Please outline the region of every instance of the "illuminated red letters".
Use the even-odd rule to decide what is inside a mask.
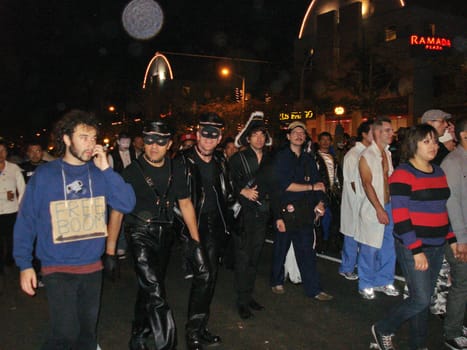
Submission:
[[[449,48],[451,47],[451,43],[450,39],[437,37],[430,37],[415,35],[411,35],[410,38],[410,45],[413,46],[422,46],[427,50],[433,50],[440,51],[444,49],[445,48]]]

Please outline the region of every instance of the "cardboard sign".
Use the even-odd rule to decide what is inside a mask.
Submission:
[[[52,222],[52,231],[54,244],[66,243],[75,241],[99,238],[107,236],[107,227],[105,218],[106,208],[104,195],[99,197],[85,198],[70,200],[55,201],[50,203],[50,211]]]

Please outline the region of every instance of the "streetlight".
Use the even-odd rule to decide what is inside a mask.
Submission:
[[[241,99],[242,107],[242,114],[244,117],[245,109],[245,96],[246,92],[245,87],[246,83],[245,82],[245,77],[235,73],[231,72],[231,71],[229,68],[223,67],[220,72],[222,76],[228,77],[229,75],[233,75],[241,79],[242,81],[242,101]]]
[[[345,111],[344,107],[340,106],[336,106],[334,109],[334,112],[337,117],[338,115],[339,121],[341,117],[345,112]]]
[[[345,113],[345,108],[342,106],[336,106],[334,109],[334,113],[337,117],[338,119],[335,130],[334,140],[336,145],[340,142],[344,141],[343,140],[344,134],[344,129],[341,123],[341,119],[342,117]]]

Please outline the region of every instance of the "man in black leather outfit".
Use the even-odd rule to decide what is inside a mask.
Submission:
[[[207,298],[207,307],[204,311],[204,316],[199,319],[199,313],[189,307],[189,321],[186,327],[187,348],[191,350],[196,349],[201,349],[200,344],[208,345],[221,343],[221,337],[212,334],[206,329],[209,316],[209,307],[213,298],[219,263],[225,244],[228,233],[226,217],[228,202],[232,197],[232,192],[224,157],[221,152],[215,151],[222,138],[222,129],[225,123],[216,113],[209,113],[201,116],[197,133],[197,144],[191,148],[181,153],[176,159],[186,165],[187,173],[187,181],[198,218],[201,246],[206,254],[208,266],[211,273],[211,281]]]
[[[242,207],[237,218],[237,229],[234,235],[235,267],[235,286],[237,294],[236,302],[239,315],[243,319],[247,319],[253,316],[251,310],[259,311],[265,308],[253,298],[253,294],[257,270],[264,242],[270,214],[269,205],[269,193],[271,189],[272,177],[272,165],[271,158],[264,146],[272,146],[272,140],[267,130],[263,112],[257,111],[252,113],[244,128],[235,139],[235,146],[239,148],[243,146],[247,148],[237,153],[230,158],[229,165],[235,196]]]
[[[185,180],[185,170],[182,163],[175,163],[166,154],[172,143],[170,130],[163,121],[149,121],[144,130],[144,154],[123,170],[122,176],[133,188],[136,194],[136,205],[132,213],[126,216],[125,220],[129,227],[130,247],[134,261],[139,286],[135,308],[131,339],[128,346],[132,350],[147,350],[146,338],[152,333],[157,350],[174,350],[177,344],[176,329],[173,314],[167,302],[164,281],[172,244],[175,238],[173,227],[174,205],[176,201],[189,234],[187,238],[188,254],[187,258],[194,275],[190,295],[188,329],[198,319],[204,319],[210,284],[210,274],[199,241],[199,235],[195,212]],[[104,264],[107,271],[111,271],[115,264],[114,254],[118,227],[117,222],[121,222],[123,214],[112,210],[109,225],[109,234]],[[202,349],[202,345],[198,342],[194,349]]]

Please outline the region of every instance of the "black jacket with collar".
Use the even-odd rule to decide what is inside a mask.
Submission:
[[[215,151],[213,154],[211,161],[214,161],[216,172],[214,185],[217,198],[217,203],[220,214],[223,220],[225,230],[226,234],[230,232],[227,223],[226,216],[228,208],[233,204],[233,193],[227,167],[226,160],[222,153]],[[186,170],[186,180],[189,191],[197,215],[198,221],[203,207],[205,197],[202,179],[196,161],[197,157],[195,147],[183,151],[174,159],[183,163]]]
[[[246,187],[257,186],[258,194],[259,194],[258,199],[261,202],[269,196],[272,189],[273,174],[272,167],[272,158],[268,152],[264,151],[261,162],[259,165],[255,151],[250,146],[244,150],[236,153],[229,159],[230,176],[233,184],[234,195],[239,202],[244,206],[253,208],[257,208],[258,204],[247,199],[240,194],[241,190]],[[247,167],[250,169],[246,169],[242,160],[242,156],[243,156]]]

